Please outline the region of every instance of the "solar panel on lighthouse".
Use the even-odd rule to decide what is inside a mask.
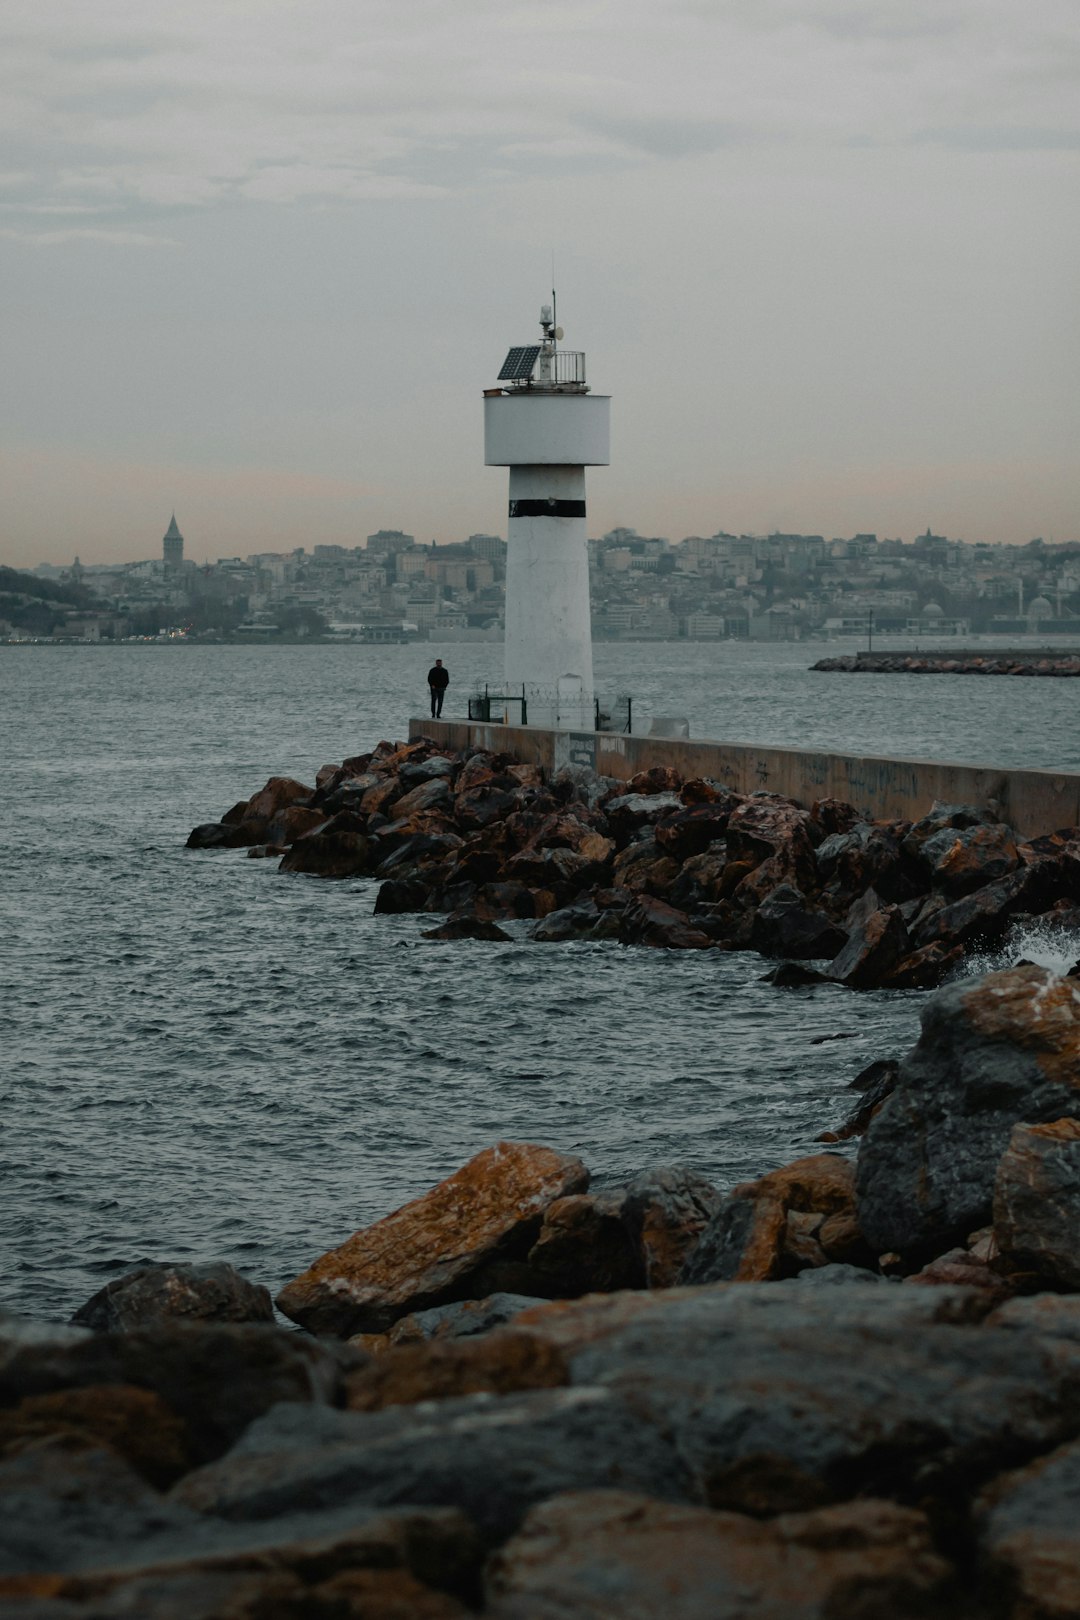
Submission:
[[[540,345],[514,347],[510,349],[497,380],[521,380],[530,378],[540,351]]]

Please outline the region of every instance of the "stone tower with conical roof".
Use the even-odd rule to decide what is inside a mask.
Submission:
[[[183,537],[177,525],[174,512],[171,518],[169,526],[163,538],[163,549],[164,567],[166,574],[174,575],[180,572],[183,562]]]

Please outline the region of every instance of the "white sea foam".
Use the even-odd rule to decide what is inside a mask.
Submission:
[[[1077,929],[1057,926],[1047,919],[1035,919],[1012,927],[1002,944],[995,950],[968,954],[958,969],[955,977],[969,977],[1010,968],[1021,962],[1030,962],[1063,976],[1080,960],[1080,933]]]

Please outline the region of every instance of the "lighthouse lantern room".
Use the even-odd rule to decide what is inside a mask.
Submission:
[[[558,348],[564,332],[554,322],[554,304],[541,309],[541,342],[511,349],[498,376],[499,387],[485,391],[485,464],[509,467],[508,539],[506,564],[505,669],[507,694],[524,693],[529,724],[572,730],[594,730],[594,703],[585,487],[585,466],[610,464],[610,397],[591,394],[586,383],[585,354]]]

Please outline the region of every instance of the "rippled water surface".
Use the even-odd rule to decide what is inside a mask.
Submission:
[[[228,1258],[273,1289],[347,1233],[421,1191],[499,1136],[540,1141],[583,1154],[599,1180],[617,1180],[652,1162],[682,1160],[726,1186],[811,1149],[815,1134],[847,1111],[846,1084],[869,1060],[904,1051],[916,1035],[919,995],[852,995],[831,987],[780,993],[760,984],[759,957],[624,948],[612,943],[532,946],[522,924],[512,945],[423,941],[426,918],[373,918],[374,881],[330,882],[287,876],[241,852],[191,853],[182,847],[191,825],[217,816],[277,773],[312,781],[318,767],[404,733],[421,696],[430,648],[129,647],[0,649],[5,845],[0,903],[1,1307],[65,1316],[107,1278],[142,1258]],[[1080,770],[1079,681],[813,675],[805,647],[612,644],[597,648],[598,680],[690,719],[694,735]],[[452,715],[474,678],[498,678],[499,648],[450,647]]]

